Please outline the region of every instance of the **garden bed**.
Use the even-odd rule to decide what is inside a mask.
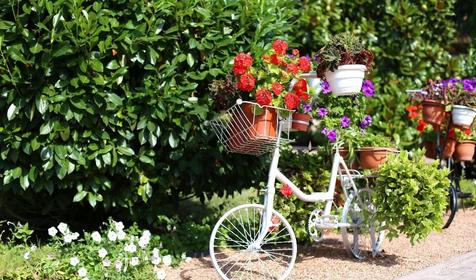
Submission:
[[[461,208],[457,213],[455,219],[449,228],[440,233],[431,233],[428,239],[412,246],[407,238],[402,236],[390,242],[386,241],[383,246],[384,250],[383,257],[379,257],[362,261],[358,261],[350,256],[345,250],[341,241],[340,235],[328,239],[320,246],[298,247],[298,259],[289,279],[356,279],[360,280],[369,279],[393,279],[438,263],[451,257],[463,254],[476,249],[476,240],[474,236],[474,228],[476,228],[476,209],[463,211]],[[211,264],[210,257],[205,258],[195,258],[189,263],[185,263],[175,269],[170,268],[167,272],[167,279],[219,279]]]

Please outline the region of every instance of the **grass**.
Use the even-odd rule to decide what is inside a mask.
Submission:
[[[476,207],[476,186],[475,182],[476,181],[464,179],[466,180],[461,180],[460,187],[462,192],[472,193],[473,197],[473,198],[464,200],[464,206],[467,207]]]

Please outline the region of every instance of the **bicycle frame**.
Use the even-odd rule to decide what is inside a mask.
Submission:
[[[305,194],[278,169],[278,166],[280,154],[280,141],[282,129],[282,121],[279,121],[278,132],[279,137],[273,153],[273,156],[269,172],[267,185],[264,200],[264,210],[263,214],[264,220],[257,239],[252,246],[257,247],[260,245],[268,233],[269,226],[272,226],[272,214],[274,202],[275,187],[276,179],[280,182],[289,185],[295,195],[301,200],[308,202],[315,202],[326,201],[324,212],[324,215],[329,215],[331,210],[334,197],[334,195],[338,174],[341,179],[342,177],[347,175],[350,180],[352,188],[355,194],[357,192],[357,188],[352,178],[352,175],[342,157],[338,152],[340,145],[336,142],[331,173],[331,178],[326,192],[317,192],[309,194]],[[349,195],[343,186],[344,193],[347,199]],[[343,166],[343,170],[338,168]],[[344,171],[344,176],[341,172]]]

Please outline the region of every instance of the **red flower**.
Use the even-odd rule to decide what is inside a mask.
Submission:
[[[410,120],[412,120],[418,117],[419,115],[419,113],[417,111],[420,109],[417,106],[413,105],[408,105],[406,108],[407,113],[408,111],[408,116]]]
[[[246,92],[250,92],[254,89],[256,80],[252,74],[244,74],[242,75],[241,75],[237,83],[237,85],[238,89],[239,89]]]
[[[234,60],[233,71],[235,75],[241,75],[246,73],[249,69],[253,62],[253,57],[249,54],[243,53],[239,53],[235,58]]]
[[[278,96],[284,89],[284,86],[278,82],[274,82],[272,85],[272,90],[274,94]]]
[[[281,61],[276,54],[273,54],[270,58],[270,62],[275,65],[280,65]]]
[[[423,132],[425,130],[426,122],[422,119],[421,118],[418,122],[418,124],[416,128],[419,132]]]
[[[471,129],[470,128],[466,128],[464,131],[465,134],[469,136],[471,133]]]
[[[300,70],[303,72],[310,72],[311,70],[311,66],[309,58],[305,57],[300,57],[298,61]]]
[[[291,63],[287,64],[286,72],[287,71],[288,73],[292,73],[296,75],[298,74],[299,70],[298,65],[293,63]]]
[[[308,88],[307,87],[307,81],[304,79],[299,79],[295,84],[293,87],[293,89],[298,96],[303,96],[301,95],[306,94]]]
[[[270,91],[266,89],[261,89],[256,92],[255,97],[258,104],[262,106],[271,104],[272,96]]]
[[[448,137],[454,139],[456,135],[455,130],[453,129],[451,129],[448,134]]]
[[[295,56],[299,56],[299,50],[297,49],[293,49],[292,52],[293,55]]]
[[[299,104],[300,99],[296,94],[292,93],[287,93],[284,98],[284,101],[287,109],[293,110],[297,108]]]
[[[299,98],[302,100],[307,102],[309,98],[309,94],[305,93],[304,93],[300,95],[299,94]]]
[[[288,47],[288,45],[285,41],[281,40],[277,39],[279,40],[274,41],[273,45],[272,46],[276,53],[276,54],[280,55],[284,55],[285,54]]]
[[[293,193],[291,188],[287,184],[283,184],[283,185],[280,189],[281,194],[287,198],[291,197]]]

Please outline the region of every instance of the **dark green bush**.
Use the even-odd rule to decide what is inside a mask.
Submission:
[[[292,32],[290,1],[210,1],[189,0],[75,1],[71,0],[19,1],[9,0],[0,5],[0,111],[2,115],[0,122],[0,174],[2,181],[2,205],[19,218],[22,211],[26,214],[49,214],[61,207],[71,207],[71,202],[89,203],[92,207],[105,208],[143,206],[134,209],[152,214],[156,207],[169,203],[178,204],[179,198],[194,194],[204,198],[206,194],[222,194],[251,185],[261,171],[259,160],[224,153],[203,123],[211,117],[206,90],[211,80],[224,74],[231,57],[241,50],[257,49],[274,38]]]

